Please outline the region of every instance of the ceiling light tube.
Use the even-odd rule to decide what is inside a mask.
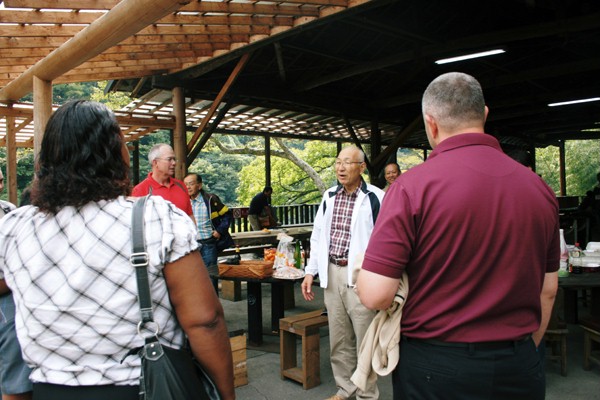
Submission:
[[[576,104],[583,103],[598,101],[600,101],[600,97],[592,97],[594,98],[589,98],[576,100],[568,101],[553,103],[548,104],[549,107],[559,106]]]
[[[492,50],[481,52],[475,53],[454,57],[441,59],[434,62],[439,65],[444,64],[461,61],[471,59],[489,56],[499,54],[505,53],[505,50],[501,49]]]

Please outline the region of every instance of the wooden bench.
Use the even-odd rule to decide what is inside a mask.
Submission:
[[[310,389],[320,384],[320,338],[319,329],[328,324],[328,316],[323,314],[324,309],[311,312],[292,316],[280,319],[279,325],[280,333],[280,365],[281,379],[289,378],[303,384],[303,389]],[[301,354],[302,358],[301,362],[301,366],[298,366],[296,340],[297,336],[301,337],[302,345]]]
[[[564,310],[564,290],[560,287],[557,292],[548,326],[544,336],[546,347],[549,348],[550,352],[546,354],[546,360],[560,361],[560,369],[562,377],[567,375],[567,336],[569,332],[567,328],[567,325],[561,317],[560,310]]]
[[[584,353],[583,370],[591,370],[591,362],[592,362],[600,366],[600,350],[594,350],[592,341],[600,345],[600,320],[596,319],[587,319],[581,318],[580,325],[584,331]]]

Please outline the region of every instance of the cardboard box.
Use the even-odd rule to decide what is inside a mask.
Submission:
[[[246,339],[246,334],[237,330],[236,332],[230,332],[230,341],[232,350],[234,381],[234,388],[248,384],[247,369]]]

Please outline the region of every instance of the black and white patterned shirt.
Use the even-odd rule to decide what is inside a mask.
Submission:
[[[39,212],[35,206],[25,206],[0,220],[0,277],[5,276],[8,286],[12,289],[17,309],[15,322],[25,361],[33,368],[32,381],[66,385],[135,385],[139,384],[140,364],[138,357],[129,357],[121,364],[121,360],[128,350],[143,345],[143,340],[137,333],[136,326],[140,319],[135,272],[129,261],[131,250],[131,216],[133,201],[122,197],[114,200],[88,204],[78,210],[67,206],[54,216]],[[175,206],[159,197],[151,197],[147,203],[145,215],[145,230],[149,262],[148,268],[155,319],[159,324],[161,343],[180,348],[184,337],[170,303],[162,269],[165,263],[173,262],[197,248],[196,236],[197,230],[191,219]]]

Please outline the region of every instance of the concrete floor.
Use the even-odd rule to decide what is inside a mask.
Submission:
[[[236,388],[237,398],[242,400],[325,399],[335,393],[336,388],[333,379],[328,357],[329,351],[328,328],[321,328],[321,385],[305,391],[300,384],[288,379],[282,380],[280,376],[279,345],[279,336],[270,332],[270,285],[263,285],[263,321],[264,343],[258,347],[248,347],[247,354],[248,385]],[[569,325],[568,348],[568,374],[565,378],[560,375],[560,367],[557,362],[547,361],[546,377],[547,381],[547,400],[600,400],[600,367],[594,366],[589,372],[582,369],[583,341],[582,329],[576,325]],[[247,307],[245,286],[242,284],[242,300],[235,302],[222,299],[229,331],[247,328]],[[298,314],[324,307],[322,291],[319,287],[315,292],[317,298],[312,302],[306,302],[302,297],[299,283],[295,287],[295,308],[286,311],[286,315]],[[390,377],[379,378],[380,399],[392,399],[392,386]]]

